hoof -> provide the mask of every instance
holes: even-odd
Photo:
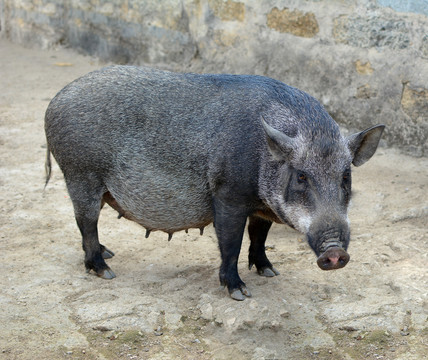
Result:
[[[113,257],[115,255],[114,252],[104,247],[103,251],[102,252],[102,258],[105,259],[109,259]]]
[[[114,272],[109,268],[102,270],[101,271],[97,273],[97,276],[101,277],[101,278],[109,280],[115,278],[116,276]]]
[[[251,297],[252,295],[250,291],[249,291],[247,287],[244,286],[241,288],[241,292],[247,297]]]
[[[276,276],[280,274],[274,267],[270,268],[266,268],[259,270],[258,269],[258,274],[262,276],[268,277],[272,277]]]
[[[246,297],[250,297],[252,296],[249,290],[244,286],[239,289],[237,289],[233,290],[230,294],[231,298],[238,301],[242,301],[245,300]]]

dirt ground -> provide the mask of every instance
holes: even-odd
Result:
[[[268,238],[268,256],[281,275],[274,278],[263,278],[247,268],[248,236],[245,237],[240,265],[240,274],[254,296],[242,302],[233,301],[218,283],[219,253],[212,227],[207,227],[202,237],[196,229],[176,234],[169,243],[167,234],[155,232],[146,240],[144,229],[124,219],[118,220],[115,212],[107,206],[103,209],[99,226],[101,241],[117,254],[108,262],[118,277],[108,282],[85,272],[79,234],[61,172],[55,164],[51,181],[44,191],[45,138],[43,128],[44,112],[51,98],[65,85],[80,75],[102,66],[97,60],[63,49],[53,51],[31,50],[0,40],[0,212],[0,248],[2,259],[0,266],[0,359],[321,359],[425,359],[428,352],[427,301],[428,257],[428,159],[410,158],[393,149],[380,148],[372,160],[353,171],[354,195],[350,215],[352,226],[351,261],[343,270],[325,273],[317,268],[315,256],[300,234],[284,226],[274,226]]]

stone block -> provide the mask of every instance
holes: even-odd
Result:
[[[363,75],[370,75],[372,74],[374,70],[371,65],[370,62],[363,62],[360,60],[358,60],[354,63],[355,67],[355,68],[358,74]]]
[[[287,8],[280,10],[275,6],[267,15],[267,26],[282,33],[289,33],[297,36],[309,38],[314,37],[319,31],[319,26],[315,15],[311,12],[305,13],[299,10],[290,10]]]
[[[238,40],[238,36],[236,33],[228,31],[222,30],[217,30],[214,32],[214,36],[213,38],[215,43],[220,46],[227,47],[233,47],[236,43]]]
[[[241,2],[237,2],[230,0],[225,1],[221,0],[210,0],[209,3],[210,7],[214,13],[214,15],[224,21],[236,21],[243,22],[245,17],[245,5]]]
[[[397,50],[409,48],[412,44],[410,36],[412,25],[401,17],[395,16],[375,16],[343,15],[334,19],[333,36],[337,43],[342,43],[361,48],[387,48]]]
[[[357,89],[356,98],[361,99],[369,99],[377,96],[377,91],[374,89],[368,84],[364,84],[364,85],[358,87]]]
[[[404,86],[401,101],[401,105],[404,112],[414,121],[418,123],[424,122],[426,126],[428,119],[428,89],[419,87],[414,89],[410,84],[406,83]]]

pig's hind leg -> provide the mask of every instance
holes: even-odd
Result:
[[[257,269],[259,275],[268,277],[272,277],[280,274],[272,265],[268,259],[266,255],[265,248],[265,243],[267,236],[269,230],[272,224],[272,222],[261,218],[256,216],[250,216],[249,221],[248,230],[251,243],[250,242],[249,255],[249,268],[250,270],[254,264]]]
[[[74,208],[76,221],[82,236],[82,246],[85,253],[85,266],[88,271],[92,270],[100,277],[107,279],[111,279],[115,277],[114,273],[103,260],[111,257],[115,254],[99,243],[97,225],[102,203],[102,197],[105,191],[102,183],[94,176],[84,176],[80,175],[65,176],[67,186]]]

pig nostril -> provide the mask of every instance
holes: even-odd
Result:
[[[349,261],[350,260],[350,256],[345,252],[342,256],[341,255],[339,259],[341,266],[342,264],[342,267],[346,265]]]
[[[331,258],[327,258],[322,261],[322,265],[324,269],[329,269],[331,267],[332,263],[333,262],[329,259]]]

